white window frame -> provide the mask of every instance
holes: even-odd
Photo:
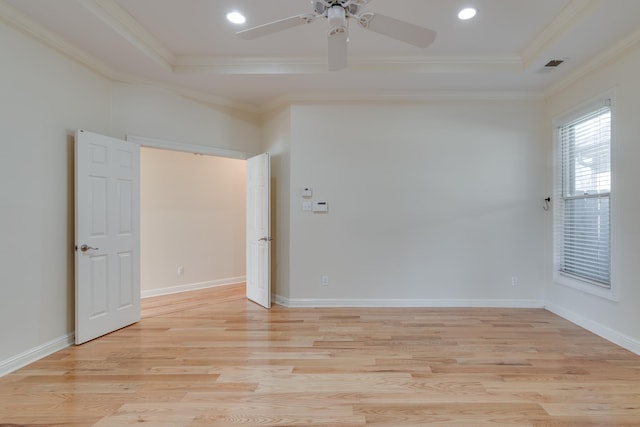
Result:
[[[554,201],[553,240],[554,245],[553,262],[554,282],[559,285],[566,286],[594,295],[618,302],[617,288],[615,282],[615,259],[614,248],[616,216],[615,199],[616,176],[615,157],[616,119],[615,96],[614,89],[603,94],[586,102],[575,108],[559,116],[553,120],[554,145]],[[561,248],[563,236],[563,169],[562,148],[559,136],[559,128],[608,104],[610,106],[611,116],[611,137],[610,141],[611,157],[611,190],[609,196],[610,211],[609,215],[610,225],[610,283],[608,288],[589,281],[565,274],[561,270]]]

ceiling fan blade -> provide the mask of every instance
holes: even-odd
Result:
[[[379,14],[370,12],[366,12],[361,15],[359,21],[360,25],[365,28],[370,30],[410,44],[423,48],[428,46],[434,42],[437,32],[417,25]]]
[[[237,32],[236,35],[241,38],[249,40],[261,37],[311,22],[315,20],[316,16],[307,14],[302,14],[300,15],[294,16],[280,20],[258,26]]]
[[[335,32],[330,34],[328,38],[328,63],[329,71],[338,71],[347,67],[347,53],[348,35],[347,31],[342,31],[340,32]]]

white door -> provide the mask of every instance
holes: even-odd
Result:
[[[247,252],[246,261],[247,266],[246,277],[246,294],[247,298],[267,308],[271,307],[270,258],[271,243],[270,228],[270,157],[268,152],[248,159],[247,164],[247,207],[246,248]]]
[[[75,142],[75,240],[76,244],[75,317],[75,343],[80,344],[136,322],[140,319],[140,267],[139,186],[139,145],[81,130],[77,130]]]

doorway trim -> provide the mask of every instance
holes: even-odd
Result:
[[[132,135],[126,135],[126,141],[137,144],[142,147],[157,148],[168,150],[198,154],[209,155],[220,157],[245,160],[259,153],[250,153],[215,147],[206,146],[195,144],[186,143]]]
[[[256,154],[214,147],[179,142],[154,138],[131,135],[127,135],[125,140],[140,147],[160,149],[185,153],[190,153],[231,159],[246,160],[254,156]],[[230,284],[228,280],[211,281],[200,283],[189,284],[168,289],[141,291],[141,298],[145,298],[157,296],[168,295],[182,292],[207,288],[214,286]],[[233,283],[246,280],[246,277],[228,278],[234,280]]]

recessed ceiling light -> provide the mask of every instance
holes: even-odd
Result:
[[[236,11],[234,11],[227,14],[226,17],[229,21],[235,24],[242,24],[246,22],[246,20],[245,16],[240,13]]]
[[[475,8],[465,8],[460,11],[458,15],[458,18],[462,20],[467,20],[472,18],[476,15],[477,11]]]

